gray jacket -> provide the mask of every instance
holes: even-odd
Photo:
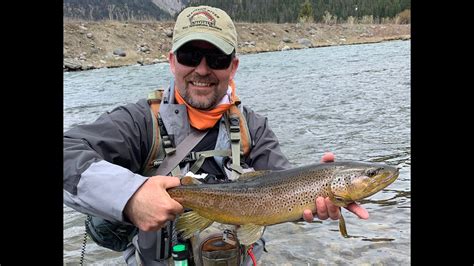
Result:
[[[136,191],[148,178],[139,174],[141,168],[146,159],[153,142],[153,125],[152,118],[147,101],[143,99],[136,103],[118,107],[111,111],[103,114],[93,123],[72,128],[64,133],[64,204],[80,212],[117,222],[131,223],[122,213],[127,202]],[[260,116],[244,105],[241,109],[246,118],[251,138],[251,149],[249,155],[244,158],[244,163],[256,170],[271,169],[276,170],[285,169],[290,167],[288,160],[281,152],[279,143],[273,131],[269,128],[267,118]],[[160,107],[160,113],[169,135],[174,135],[175,145],[179,144],[191,132],[185,105],[175,104],[174,91],[169,89],[165,92],[163,101]],[[230,148],[230,141],[222,118],[215,148]],[[172,83],[170,88],[174,87]]]

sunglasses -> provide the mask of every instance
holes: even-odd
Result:
[[[207,64],[211,69],[218,70],[226,69],[229,67],[233,57],[234,57],[235,51],[228,55],[224,53],[218,49],[205,49],[194,47],[182,47],[176,51],[176,57],[178,62],[183,65],[190,67],[195,67],[199,65],[203,57],[205,57]]]

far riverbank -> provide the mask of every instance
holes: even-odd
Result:
[[[95,68],[116,67],[138,64],[145,65],[167,61],[167,54],[171,47],[171,41],[173,32],[174,22],[163,22],[159,21],[145,22],[102,21],[98,22],[86,21],[64,21],[64,46],[63,50],[64,60],[64,71],[86,70]],[[394,40],[406,40],[411,38],[411,24],[337,24],[333,25],[310,23],[305,24],[247,23],[236,23],[238,38],[238,53],[243,54],[329,46],[379,42]]]

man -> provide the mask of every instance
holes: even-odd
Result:
[[[240,105],[233,79],[240,63],[236,55],[237,47],[237,34],[231,18],[221,9],[205,6],[185,8],[178,16],[175,24],[172,49],[169,53],[170,68],[175,78],[159,100],[159,114],[150,113],[151,101],[143,100],[117,108],[100,116],[94,123],[73,128],[64,134],[64,203],[76,210],[113,223],[137,227],[139,231],[128,244],[123,256],[128,264],[167,265],[170,255],[169,245],[178,241],[172,222],[185,209],[168,195],[167,189],[180,185],[180,180],[176,175],[184,174],[190,170],[197,174],[203,173],[208,174],[205,182],[228,182],[244,171],[268,169],[275,170],[289,168],[290,164],[281,151],[278,140],[268,125],[267,119],[253,112],[250,108]],[[341,211],[327,199],[319,198],[315,201],[318,219],[338,219]],[[160,163],[149,178],[143,169],[152,156],[161,156],[165,159],[152,161]],[[232,151],[231,157],[218,153],[200,160],[189,155],[212,150]],[[347,208],[361,218],[368,219],[367,210],[354,203]],[[194,141],[186,158],[170,163],[184,149],[180,144]],[[197,264],[202,263],[201,251],[197,247],[201,236],[197,236],[193,246],[194,252],[193,257]],[[263,249],[263,241],[258,241],[252,250],[258,257]],[[314,217],[311,210],[305,210],[301,217],[310,223]],[[322,161],[333,161],[335,156],[330,153],[323,155]],[[156,125],[159,125],[161,138],[156,139]],[[241,258],[239,262],[248,263],[250,258]],[[153,152],[158,141],[161,145],[157,152]],[[172,165],[166,171],[162,165]],[[171,140],[167,145],[164,140]]]

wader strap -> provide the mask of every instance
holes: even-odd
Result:
[[[181,172],[179,165],[177,166],[172,170],[171,171],[171,175],[174,176],[178,176],[182,173]]]
[[[147,165],[146,171],[142,172],[147,176],[151,176],[159,174],[157,171],[158,168],[167,156],[169,156],[175,152],[176,150],[173,139],[168,134],[160,115],[158,113],[158,119],[153,121],[154,125],[158,124],[158,129],[154,129],[154,140],[157,134],[159,138],[158,141],[154,141],[152,151],[156,150],[151,157],[149,152],[147,159],[147,163],[144,165]],[[180,169],[178,164],[170,173],[174,176],[178,176],[180,173]],[[154,121],[158,120],[158,122]]]
[[[148,94],[147,101],[149,105],[152,119],[153,127],[152,148],[148,154],[146,159],[140,170],[143,175],[150,176],[152,170],[154,166],[154,161],[156,157],[160,155],[159,149],[160,151],[161,135],[161,131],[160,126],[157,120],[160,116],[159,115],[159,111],[161,102],[163,95],[163,90],[164,89],[160,88]]]
[[[229,118],[229,126],[231,146],[232,156],[232,163],[231,167],[232,171],[232,176],[229,178],[232,180],[237,180],[241,173],[242,175],[243,170],[241,166],[240,165],[240,154],[241,156],[240,149],[240,132],[239,117],[236,115],[230,115]]]
[[[165,156],[164,154],[161,158],[157,158],[157,163],[159,163],[156,167],[158,168],[160,164],[164,161],[163,160],[176,152],[176,148],[174,146],[174,140],[169,136],[162,120],[160,115],[159,119],[159,123],[162,134],[163,145]],[[172,176],[177,176],[181,173],[180,168],[178,163],[171,171]]]
[[[157,116],[159,112],[160,106],[163,96],[163,88],[160,88],[148,94],[147,101],[156,117],[158,117]]]
[[[231,151],[229,150],[208,150],[210,151],[195,152],[191,152],[190,155],[190,159],[192,160],[196,160],[194,164],[191,166],[189,171],[195,173],[200,169],[206,158],[216,156],[224,157],[227,156],[231,156]]]
[[[198,131],[191,128],[191,133],[176,147],[175,152],[171,154],[166,156],[161,164],[158,168],[156,173],[159,175],[166,175],[172,171],[186,156],[204,137],[209,131]]]

